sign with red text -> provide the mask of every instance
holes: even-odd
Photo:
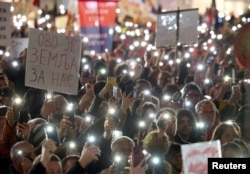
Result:
[[[11,4],[12,3],[0,2],[0,46],[8,46],[10,45],[11,37],[11,14],[10,10]]]
[[[236,62],[242,67],[248,70],[250,70],[250,35],[250,24],[247,24],[243,26],[236,35],[235,37],[234,44],[234,49],[236,57]]]
[[[59,34],[52,32],[43,31],[34,29],[31,29],[29,35],[29,40],[27,56],[26,65],[25,81],[25,85],[36,88],[50,90],[68,94],[77,94],[78,88],[78,74],[80,65],[80,61],[81,41],[80,37],[70,37],[63,34]]]
[[[192,173],[199,174],[206,174],[208,170],[208,158],[218,158],[222,156],[221,153],[221,145],[220,140],[216,140],[216,141],[205,142],[189,144],[181,145],[182,157],[183,164],[184,174],[188,174]]]
[[[81,32],[83,36],[88,38],[88,42],[86,44],[86,50],[92,51],[93,50],[97,53],[101,53],[106,51],[104,50],[109,50],[109,52],[112,48],[113,34],[113,29],[115,22],[116,13],[117,1],[113,0],[107,1],[87,1],[81,0],[78,2]]]

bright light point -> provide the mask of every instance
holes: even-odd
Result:
[[[50,15],[46,14],[48,15],[45,15],[45,19],[48,20],[50,19]]]
[[[146,125],[145,121],[139,121],[138,125],[140,128],[144,128]]]
[[[10,11],[13,12],[14,10],[14,6],[11,6]]]
[[[92,143],[96,141],[96,140],[95,136],[89,136],[88,138],[88,142]]]
[[[118,14],[122,11],[118,8],[116,10],[117,15]]]
[[[213,39],[215,39],[217,36],[214,34],[212,34],[211,37]]]
[[[159,66],[163,66],[165,64],[163,62],[159,62]]]
[[[164,59],[167,60],[169,59],[169,55],[164,55]]]
[[[239,24],[238,23],[237,28],[241,28],[242,26],[243,25]]]
[[[144,47],[148,44],[146,43],[148,42],[142,41],[140,45],[142,46],[140,47]]]
[[[91,50],[90,53],[93,57],[96,53],[94,50]]]
[[[226,82],[230,81],[231,77],[227,75],[223,78],[225,82]]]
[[[106,74],[106,70],[105,69],[101,69],[100,72],[102,74]]]
[[[21,104],[22,100],[20,97],[16,97],[14,101],[16,105],[17,103],[17,105]]]
[[[22,150],[18,150],[17,153],[18,155],[22,155],[23,151]]]
[[[145,29],[144,32],[145,35],[148,35],[149,34],[149,30]]]
[[[174,61],[173,60],[169,60],[169,63],[168,61],[169,65],[173,65],[174,63]]]
[[[227,21],[229,21],[231,18],[231,16],[226,16],[225,19]]]
[[[42,10],[40,9],[36,12],[40,15],[42,14]]]
[[[208,39],[207,43],[208,42],[210,45],[212,43],[212,39]]]
[[[188,63],[187,62],[186,67],[190,68],[192,66],[190,65],[192,64]]]
[[[47,126],[46,131],[49,132],[53,132],[53,127],[51,126]]]
[[[205,67],[201,64],[198,64],[197,67],[198,70],[203,70],[204,68]]]
[[[13,61],[12,64],[13,67],[17,67],[18,66],[18,62],[17,61]]]
[[[153,157],[152,160],[153,164],[159,164],[160,160],[158,157]]]
[[[170,95],[164,95],[163,98],[163,100],[168,101],[172,98],[171,97]]]
[[[115,162],[119,162],[117,163],[121,162],[122,159],[121,156],[117,155],[114,157]]]
[[[76,145],[75,142],[70,142],[69,145],[70,148],[73,149],[77,146]]]
[[[49,22],[47,25],[47,28],[51,28],[52,26],[51,22],[50,24]]]
[[[91,122],[91,116],[85,116],[85,121],[87,122]]]
[[[120,39],[123,40],[126,38],[126,35],[122,34],[121,36],[120,34]]]
[[[141,62],[141,58],[138,57],[136,60],[137,62]]]
[[[152,23],[151,22],[147,22],[147,25],[146,23],[147,27],[151,27],[152,25]]]
[[[116,61],[117,63],[121,63],[122,61],[119,57]]]
[[[191,102],[190,101],[186,101],[185,104],[187,106],[191,106]]]
[[[164,119],[169,119],[170,117],[171,116],[167,113],[164,113],[163,116]]]
[[[113,115],[114,113],[115,115],[116,110],[114,108],[110,108],[109,110],[109,114]]]
[[[220,40],[224,37],[223,36],[222,34],[218,34],[217,37],[218,40]]]
[[[117,33],[121,33],[122,30],[120,26],[116,26],[115,29],[115,30]]]
[[[205,127],[205,123],[203,122],[197,122],[196,125],[197,128],[204,128]]]
[[[130,45],[129,48],[130,50],[134,50],[134,46],[132,45]]]
[[[149,116],[152,120],[153,119],[155,118],[155,114],[154,113],[150,113]]]
[[[46,93],[46,98],[48,99],[52,99],[52,94],[48,93],[47,95]]]
[[[241,22],[247,22],[247,18],[245,17],[244,16],[241,20],[243,21]]]
[[[70,111],[72,111],[74,106],[73,103],[69,103],[67,106],[67,110]]]
[[[229,125],[233,125],[235,123],[231,120],[228,120],[224,122]]]
[[[140,41],[136,41],[133,43],[135,47],[138,47],[140,43],[138,42]]]
[[[85,70],[89,69],[89,65],[84,65],[84,70]]]
[[[234,25],[232,28],[233,31],[236,31],[237,29],[236,25],[235,27]]]
[[[181,60],[180,58],[177,58],[176,61],[177,64],[180,64]]]
[[[155,57],[158,57],[159,56],[159,52],[157,51],[155,51],[154,54]]]
[[[126,71],[128,70],[126,70],[121,71],[125,74],[129,73]]]
[[[184,56],[186,59],[190,58],[190,53],[185,53]]]
[[[3,55],[4,51],[2,50],[0,50],[0,55]]]
[[[86,43],[90,40],[86,37],[84,37],[83,40],[84,43]]]
[[[143,91],[144,95],[150,95],[150,91],[149,90],[145,90]]]
[[[205,84],[209,84],[210,82],[210,80],[209,79],[205,79],[204,82]]]
[[[10,56],[10,52],[5,52],[5,56],[8,57]]]
[[[244,79],[244,82],[250,84],[250,79]]]
[[[82,63],[86,63],[87,61],[87,59],[86,58],[82,58]]]
[[[135,73],[134,71],[130,71],[129,74],[130,77],[132,77],[136,74]]]
[[[177,46],[180,46],[182,44],[179,42],[178,41]]]

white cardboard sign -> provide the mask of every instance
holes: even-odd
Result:
[[[8,46],[10,45],[11,37],[11,14],[10,10],[11,4],[12,3],[0,2],[0,46]]]
[[[80,37],[71,37],[56,33],[34,29],[31,29],[29,35],[29,42],[28,47],[26,64],[25,85],[36,88],[50,90],[68,94],[77,94],[78,88],[78,75],[80,64],[80,58],[81,42]]]

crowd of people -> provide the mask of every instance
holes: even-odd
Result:
[[[98,56],[91,54],[87,55],[83,54],[79,74],[79,88],[77,96],[65,94],[61,91],[55,91],[36,89],[24,85],[27,54],[27,48],[22,52],[19,57],[7,63],[2,57],[0,76],[0,166],[0,173],[16,173],[21,174],[32,173],[70,173],[106,174],[121,173],[140,174],[147,173],[164,174],[169,173],[178,174],[183,172],[183,164],[181,150],[181,145],[216,140],[220,140],[221,144],[222,157],[233,158],[250,157],[249,149],[250,139],[250,120],[248,116],[250,109],[250,71],[237,66],[234,60],[232,43],[228,39],[233,35],[228,30],[228,26],[224,26],[217,31],[224,36],[223,40],[210,40],[211,30],[201,34],[198,46],[192,47],[179,46],[174,49],[157,49],[153,47],[154,37],[154,31],[144,31],[144,35],[133,35],[126,32],[127,38],[122,40],[120,32],[114,32],[114,49],[110,52]],[[148,33],[148,43],[147,47],[142,44],[144,37]],[[125,24],[120,26],[126,27],[126,31],[133,30]],[[137,39],[141,43],[141,47],[136,44]]]

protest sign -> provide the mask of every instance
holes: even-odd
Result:
[[[52,32],[43,31],[34,29],[30,29],[29,40],[27,55],[26,66],[25,81],[25,85],[36,88],[49,90],[56,91],[63,93],[72,94],[77,94],[78,88],[78,75],[80,63],[81,40],[80,37],[70,37],[63,34],[59,34]]]
[[[10,57],[12,59],[20,57],[20,53],[26,48],[28,48],[28,38],[13,38],[11,41]]]
[[[188,45],[196,43],[198,40],[198,30],[197,30],[199,22],[199,18],[198,9],[191,9],[187,10],[183,10],[167,12],[162,13],[158,14],[157,19],[156,40],[156,48],[175,47],[177,43],[178,42],[179,42],[183,45]],[[177,16],[179,13],[179,17]]]
[[[8,46],[10,45],[11,37],[11,14],[10,10],[11,4],[12,3],[0,2],[0,46]]]
[[[113,36],[113,29],[115,22],[116,13],[117,1],[113,0],[109,1],[80,1],[78,2],[81,32],[83,36],[88,38],[88,42],[86,44],[86,50],[90,51],[94,50],[97,53],[101,53],[106,51],[104,50],[109,50],[109,52],[112,48]]]
[[[216,141],[205,142],[189,144],[181,145],[182,157],[183,164],[184,174],[196,173],[198,174],[199,173],[206,174],[208,170],[208,158],[214,158],[221,157],[221,147],[220,140],[216,140]]]

